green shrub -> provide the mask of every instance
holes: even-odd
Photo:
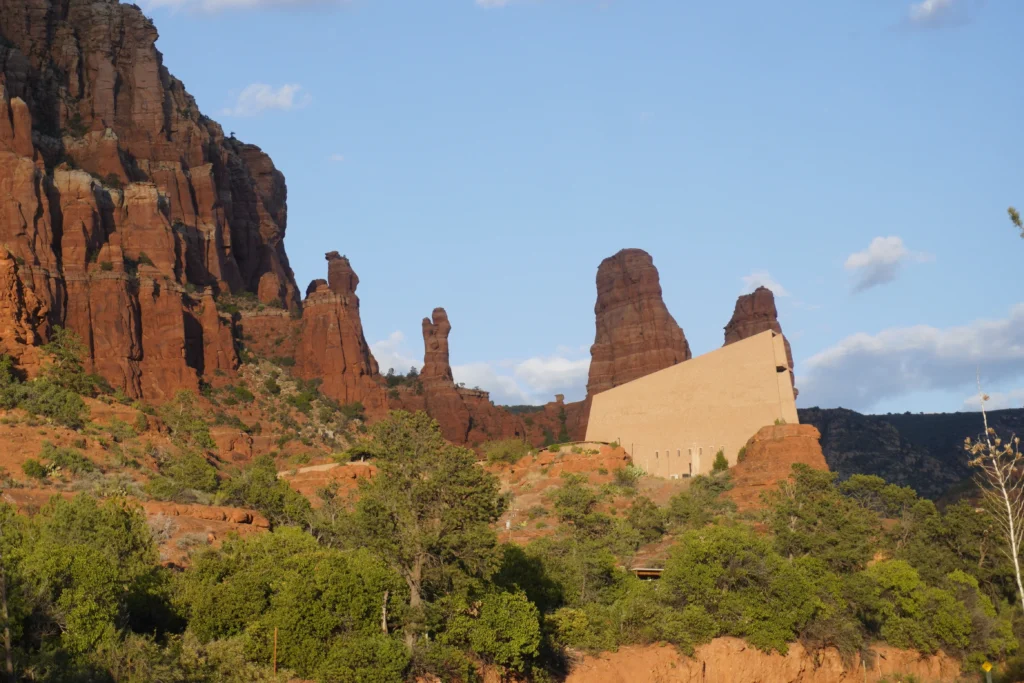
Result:
[[[531,452],[531,446],[523,440],[516,438],[494,441],[483,444],[482,449],[489,463],[503,462],[513,465]]]
[[[628,489],[635,489],[639,481],[644,475],[643,469],[631,464],[624,467],[614,470],[614,482],[617,486]]]
[[[83,426],[88,415],[88,409],[80,395],[47,378],[40,378],[23,385],[22,398],[17,405],[30,413],[46,417],[61,425],[74,429],[79,429]]]
[[[113,417],[107,427],[107,430],[116,443],[120,443],[135,437],[137,434],[133,427],[126,422],[115,417]]]
[[[255,509],[265,516],[274,524],[304,525],[308,520],[311,510],[308,500],[289,486],[286,480],[278,478],[276,466],[273,459],[268,456],[260,456],[239,474],[224,482],[221,486],[229,504]]]
[[[742,446],[738,452],[737,457],[737,462],[740,463],[746,461],[746,446]]]
[[[255,395],[246,387],[242,385],[230,385],[227,389],[234,398],[238,401],[246,404],[251,403],[255,400]]]
[[[273,377],[268,377],[270,378],[265,379],[263,383],[264,390],[268,393],[272,395],[279,395],[281,392],[281,387]]]
[[[184,488],[209,493],[215,492],[219,487],[219,481],[216,468],[203,456],[193,451],[186,451],[181,455],[168,461],[165,465],[160,468],[161,473]]]
[[[365,420],[365,408],[361,402],[355,402],[347,404],[341,405],[339,409],[343,416],[347,419],[352,420],[354,419]]]
[[[581,608],[564,607],[554,612],[546,620],[552,631],[552,637],[557,645],[590,652],[614,651],[618,643],[618,637],[613,620],[606,609],[596,604],[588,604]]]
[[[718,626],[714,618],[700,605],[688,605],[680,609],[667,604],[662,600],[657,587],[648,582],[634,580],[629,583],[625,595],[615,603],[615,612],[618,619],[618,639],[621,644],[649,645],[658,642],[668,642],[674,644],[686,653],[692,655],[696,645],[708,642],[718,634]]]
[[[22,469],[25,475],[33,479],[42,480],[46,479],[48,475],[48,471],[46,467],[36,459],[28,458],[22,464]]]
[[[57,447],[48,441],[44,441],[41,453],[41,458],[49,463],[50,467],[55,467],[75,475],[96,471],[97,467],[79,451],[73,448]]]
[[[198,400],[194,393],[187,390],[180,390],[175,394],[174,399],[163,406],[158,411],[161,418],[170,430],[172,438],[178,445],[184,448],[213,449],[216,445],[209,432],[209,428],[198,406]]]
[[[113,270],[113,263],[109,261],[103,261],[99,263],[101,270],[105,272],[109,272]]]
[[[317,670],[317,679],[327,682],[401,683],[406,680],[405,672],[409,664],[409,655],[404,645],[395,639],[379,634],[337,639],[327,652],[324,661]]]

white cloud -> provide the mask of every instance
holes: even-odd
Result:
[[[985,0],[918,0],[911,3],[907,16],[907,21],[910,26],[921,28],[936,28],[962,25],[970,22],[983,7]]]
[[[463,383],[470,388],[479,388],[491,393],[491,398],[496,404],[503,405],[530,404],[536,402],[526,389],[520,386],[514,377],[499,373],[497,368],[494,364],[481,362],[463,365],[453,366],[452,369],[454,378],[457,383]]]
[[[534,357],[519,361],[501,361],[489,363],[478,363],[453,367],[453,373],[457,382],[463,382],[469,387],[477,386],[492,393],[491,397],[498,405],[523,404],[542,404],[552,401],[556,394],[564,394],[569,401],[584,399],[590,363],[589,357],[571,358],[564,355]]]
[[[908,251],[900,237],[890,236],[888,237],[876,237],[865,250],[851,254],[845,262],[845,269],[851,272],[855,277],[854,292],[860,292],[895,280],[903,266],[909,262],[922,262],[932,260],[932,256],[928,254]]]
[[[255,116],[269,110],[289,111],[307,106],[311,101],[311,97],[308,93],[304,93],[301,85],[295,84],[288,84],[275,88],[269,85],[261,83],[254,83],[242,90],[238,96],[234,106],[226,109],[222,113],[229,116],[248,117]]]
[[[926,24],[933,23],[938,20],[945,14],[950,11],[954,3],[954,0],[922,0],[911,5],[909,12],[909,17],[911,22],[917,24]]]
[[[377,361],[382,374],[393,368],[397,374],[406,374],[411,367],[421,368],[422,359],[414,359],[404,348],[404,334],[400,331],[395,331],[386,339],[371,344],[371,351]]]
[[[925,325],[884,330],[874,335],[859,333],[797,365],[801,406],[844,407],[862,411],[869,410],[881,401],[923,391],[968,389],[973,386],[980,370],[983,383],[1005,382],[1024,376],[1024,304],[1016,304],[1005,319],[978,320],[968,325],[941,329]]]
[[[986,410],[997,410],[1013,408],[1020,408],[1024,407],[1024,389],[1015,389],[1007,392],[998,392],[988,394],[988,399],[985,403]],[[981,405],[981,394],[977,393],[964,400],[963,405],[963,411],[980,411]]]
[[[332,154],[328,159],[333,162],[338,163],[345,161],[345,157],[341,154],[335,153],[337,154]]]
[[[503,360],[452,365],[454,380],[471,388],[477,387],[491,393],[492,400],[498,405],[543,404],[554,400],[555,394],[562,393],[571,401],[584,398],[590,363],[589,347],[584,346],[577,348],[559,346],[555,355],[534,357],[523,360]],[[400,331],[395,331],[386,338],[369,345],[383,375],[392,367],[396,373],[405,374],[411,367],[422,368],[422,362],[407,347],[405,335]]]
[[[556,393],[560,393],[586,385],[590,363],[590,358],[571,359],[556,356],[545,358],[533,358],[520,362],[515,368],[515,376],[535,393],[547,394],[547,400]]]
[[[486,8],[497,8],[506,6],[511,4],[512,0],[475,0],[476,5]]]
[[[789,296],[789,292],[776,280],[766,271],[756,271],[748,275],[742,277],[743,287],[741,294],[751,293],[759,287],[763,286],[771,290],[775,296],[781,297],[785,297]]]

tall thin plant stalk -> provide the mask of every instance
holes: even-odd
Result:
[[[969,464],[978,471],[977,479],[988,510],[996,521],[1005,541],[1004,550],[1013,562],[1019,600],[1024,609],[1024,583],[1022,579],[1020,557],[1021,549],[1024,544],[1024,456],[1020,448],[1020,438],[1015,436],[1005,443],[989,425],[985,404],[990,398],[979,391],[983,421],[985,430],[983,438],[973,441],[969,438],[965,440],[965,449],[969,455]]]

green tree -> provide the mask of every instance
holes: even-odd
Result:
[[[717,473],[727,471],[729,468],[729,464],[723,450],[719,450],[716,454],[713,464],[713,472]]]
[[[781,484],[779,490],[767,496],[769,524],[775,535],[775,546],[782,555],[791,557],[811,556],[823,559],[831,570],[840,573],[846,573],[862,569],[872,556],[882,534],[881,522],[876,514],[840,494],[835,486],[836,474],[812,469],[800,464],[794,465],[791,479]]]
[[[49,357],[49,361],[43,372],[43,376],[57,385],[80,395],[91,395],[97,387],[97,379],[86,373],[83,360],[88,350],[76,333],[62,327],[56,326],[49,342],[42,347]]]
[[[162,406],[159,410],[159,415],[171,432],[172,438],[181,448],[211,450],[217,446],[210,434],[208,425],[203,416],[198,405],[198,398],[193,392],[186,390],[181,390],[175,393],[173,400]]]
[[[24,397],[24,386],[17,373],[13,359],[8,354],[2,354],[0,358],[0,409],[9,410],[17,407]]]
[[[541,635],[538,608],[522,593],[499,592],[486,594],[479,600],[464,606],[450,622],[440,639],[442,643],[468,647],[487,662],[515,672],[525,673],[539,653]]]
[[[409,664],[409,655],[406,649],[401,643],[381,634],[366,634],[334,641],[317,673],[317,679],[323,683],[401,683],[407,679],[405,673]]]
[[[23,562],[25,575],[32,584],[31,593],[36,603],[35,612],[45,617],[37,627],[44,633],[51,628],[60,633],[59,641],[72,655],[86,656],[102,645],[116,643],[119,631],[146,615],[135,612],[158,587],[160,572],[157,553],[142,510],[115,498],[102,503],[82,494],[70,501],[55,497],[39,512],[30,531],[29,546]]]
[[[25,615],[25,601],[19,595],[23,580],[21,566],[24,554],[25,518],[18,516],[14,508],[5,502],[0,507],[0,636],[2,636],[5,657],[4,670],[6,680],[13,683],[14,679],[14,643],[21,634],[20,622]]]
[[[311,516],[311,507],[308,500],[288,485],[287,481],[277,476],[277,468],[274,460],[269,454],[258,457],[239,474],[222,483],[221,487],[229,504],[256,509],[275,525],[292,525],[305,526],[309,524]]]
[[[666,513],[649,498],[645,497],[640,497],[634,500],[627,514],[627,519],[630,525],[636,530],[642,543],[649,543],[660,539],[666,532]]]
[[[504,509],[497,479],[480,468],[472,451],[450,445],[441,435],[439,425],[423,412],[413,414],[397,411],[372,429],[380,456],[377,476],[362,482],[353,522],[360,541],[377,553],[404,579],[408,587],[409,607],[415,611],[423,610],[424,602],[449,591],[454,583],[490,577],[498,567],[501,554],[492,526]],[[411,646],[416,638],[411,628],[407,634],[407,644]]]
[[[962,651],[970,645],[971,621],[967,608],[948,591],[928,586],[908,563],[898,560],[878,562],[862,572],[856,594],[864,620],[890,645],[932,653],[941,648],[951,651]]]
[[[388,635],[401,626],[406,595],[403,580],[369,552],[359,550],[350,552],[322,548],[310,535],[293,528],[283,528],[270,533],[244,539],[228,539],[220,549],[201,552],[178,582],[179,603],[190,619],[190,629],[204,645],[224,638],[243,637],[247,659],[269,664],[273,656],[273,632],[278,630],[278,662],[305,677],[319,676],[321,680],[364,680],[399,681],[409,661],[403,645]],[[375,664],[390,672],[379,679],[360,671]],[[359,648],[350,648],[352,642],[361,644]]]
[[[688,489],[677,494],[670,499],[666,515],[670,525],[686,528],[700,528],[710,523],[718,516],[735,511],[735,504],[731,501],[722,499],[721,494],[730,489],[732,485],[729,475],[713,477],[704,475],[693,478]]]
[[[686,532],[672,551],[661,579],[665,600],[678,609],[692,607],[704,611],[716,622],[723,633],[744,638],[754,646],[766,651],[775,650],[785,653],[788,645],[814,616],[816,607],[814,584],[796,565],[781,558],[767,540],[759,537],[752,530],[742,527],[713,526]]]

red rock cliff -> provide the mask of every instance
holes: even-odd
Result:
[[[597,272],[596,335],[591,351],[592,359],[587,387],[588,397],[690,359],[691,351],[682,330],[669,312],[663,301],[659,275],[650,255],[640,249],[625,249],[602,262]]]
[[[732,318],[725,328],[725,346],[770,330],[782,335],[782,328],[779,320],[773,292],[763,286],[757,288],[753,293],[740,296],[737,302]],[[790,344],[783,334],[790,373],[795,382],[793,357]],[[794,394],[798,393],[794,388]]]
[[[36,361],[31,346],[47,339],[54,325],[66,325],[84,338],[91,368],[131,395],[161,398],[180,388],[197,388],[199,375],[208,369],[233,369],[236,365],[230,324],[213,311],[213,293],[255,292],[264,303],[277,302],[295,310],[300,302],[283,246],[287,212],[285,179],[260,149],[225,136],[219,125],[200,114],[194,100],[162,64],[155,27],[136,6],[105,0],[0,0],[0,196],[0,239],[11,255],[0,267],[0,324],[6,349],[31,372]]]

